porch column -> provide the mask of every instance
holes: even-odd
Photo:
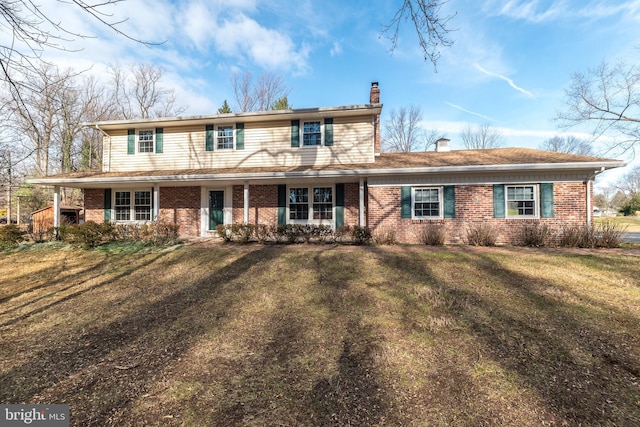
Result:
[[[365,209],[365,189],[364,180],[362,177],[359,181],[359,225],[362,227],[366,226]]]
[[[160,184],[156,183],[153,188],[153,207],[152,218],[155,222],[159,220],[159,185]]]
[[[243,194],[244,196],[244,213],[243,220],[244,224],[248,224],[249,222],[249,183],[245,181],[244,186]]]
[[[60,186],[54,186],[53,203],[53,227],[60,227]]]
[[[591,228],[592,224],[592,216],[591,195],[591,191],[593,180],[594,179],[588,179],[586,182],[586,209],[587,213],[586,218],[586,224],[588,228]]]

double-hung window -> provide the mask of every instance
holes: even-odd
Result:
[[[149,221],[152,219],[151,198],[151,191],[147,190],[138,190],[130,191],[115,191],[114,201],[115,219],[117,221],[131,221],[132,219],[136,221]]]
[[[334,187],[329,187],[293,187],[289,188],[289,219],[293,221],[306,221],[319,223],[325,220],[333,220],[334,200]]]
[[[417,219],[426,218],[442,218],[443,214],[442,213],[442,188],[438,187],[414,187],[412,193],[412,217]]]
[[[153,130],[139,130],[138,133],[138,153],[154,153],[154,134]]]
[[[536,185],[520,185],[516,186],[506,186],[506,195],[507,217],[511,218],[526,217],[534,218],[538,216],[538,189]]]
[[[234,130],[233,126],[218,126],[216,135],[217,141],[216,148],[217,150],[230,149],[234,149]]]
[[[320,121],[307,121],[303,123],[302,130],[302,134],[303,146],[322,146],[322,126]]]

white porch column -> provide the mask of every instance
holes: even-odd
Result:
[[[244,215],[243,220],[244,224],[248,224],[249,222],[249,183],[245,181],[244,186]]]
[[[586,218],[587,220],[586,224],[588,228],[591,228],[592,215],[591,196],[591,191],[593,180],[589,178],[586,182],[586,206],[587,214]]]
[[[60,186],[54,186],[53,203],[53,226],[56,227],[60,227],[60,191]]]
[[[153,188],[153,204],[154,208],[152,213],[152,217],[155,221],[159,220],[159,185],[160,184],[156,183]]]
[[[362,228],[366,225],[365,210],[365,189],[364,180],[362,177],[359,181],[359,224]]]

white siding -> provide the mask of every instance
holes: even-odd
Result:
[[[373,121],[371,115],[352,118],[335,118],[333,127],[334,131],[334,145],[329,147],[306,147],[292,148],[290,132],[291,124],[290,120],[282,121],[244,123],[244,150],[228,150],[206,151],[205,142],[206,134],[204,125],[173,127],[165,127],[163,133],[163,153],[143,153],[127,154],[127,129],[111,133],[111,143],[109,148],[109,138],[105,138],[105,165],[109,165],[111,172],[142,170],[174,170],[208,168],[262,167],[279,166],[302,166],[359,163],[369,163],[374,161],[373,130]]]

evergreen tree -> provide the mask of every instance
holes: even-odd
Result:
[[[221,108],[218,109],[218,114],[223,114],[232,113],[232,111],[228,104],[227,100],[225,99]]]
[[[272,107],[272,110],[288,110],[293,108],[292,106],[288,104],[288,101],[287,96],[283,96],[275,101]]]

